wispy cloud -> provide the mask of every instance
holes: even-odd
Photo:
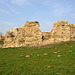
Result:
[[[5,2],[3,2],[3,4],[4,6],[0,7],[0,13],[2,13],[2,14],[12,14],[13,13],[17,15],[20,15],[20,12],[9,3],[7,2],[5,3]],[[4,0],[3,0],[4,1]],[[5,8],[4,8],[5,7]]]
[[[34,5],[38,3],[39,4],[46,5],[50,5],[53,1],[57,1],[55,0],[11,0],[11,3],[19,6],[28,5]]]
[[[72,13],[70,16],[70,17],[75,19],[75,13]]]
[[[45,6],[51,5],[57,0],[42,0],[41,3],[43,5],[47,5]],[[40,1],[41,0],[39,0],[39,1]]]
[[[10,12],[8,10],[4,9],[0,9],[0,13],[9,14]]]
[[[30,5],[30,3],[31,5],[30,0],[11,0],[11,3],[19,6],[28,5]]]
[[[9,7],[10,11],[11,12],[17,15],[20,15],[20,12],[11,7],[10,9]]]
[[[7,31],[13,29],[13,27],[17,27],[17,23],[15,23],[8,21],[1,21],[0,24],[0,32],[1,32],[5,35]]]
[[[25,0],[11,0],[11,2],[12,4],[23,5]]]
[[[16,24],[11,22],[5,21],[4,21],[0,24],[10,26],[15,26]]]
[[[64,6],[61,4],[57,4],[53,6],[53,12],[54,16],[56,16],[60,17],[66,14],[71,11],[71,6],[66,6],[66,8],[64,4]]]
[[[20,12],[14,9],[9,7],[9,10],[5,9],[0,9],[0,13],[4,14],[8,14],[6,15],[10,14],[15,13],[13,14],[20,15]]]

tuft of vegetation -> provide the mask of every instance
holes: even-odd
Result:
[[[71,42],[69,43],[65,43],[52,46],[47,47],[43,48],[45,47],[35,48],[20,47],[18,48],[0,48],[0,75],[75,75],[75,42]]]

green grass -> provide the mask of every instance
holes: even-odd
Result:
[[[75,42],[71,42],[69,43],[65,43],[52,46],[43,48],[44,47],[38,48],[28,48],[24,47],[16,48],[8,48],[4,49],[0,48],[0,75],[75,75]],[[29,55],[31,56],[27,58],[27,57],[24,56]],[[62,56],[58,57],[56,56],[60,55]],[[47,55],[45,55],[43,54],[47,53]],[[58,52],[56,53],[53,52]]]
[[[2,41],[0,41],[0,45],[4,44],[4,42]]]

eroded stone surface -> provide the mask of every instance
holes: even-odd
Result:
[[[4,41],[5,37],[6,36],[0,35],[0,41]]]
[[[75,41],[75,37],[74,39],[75,35],[75,24],[69,23],[67,22],[69,21],[59,21],[56,23],[54,23],[54,27],[52,33],[52,37],[54,38],[54,42],[60,42],[71,41]]]
[[[69,21],[67,21],[61,20],[63,21],[59,21],[53,24],[53,28],[51,32],[41,32],[39,28],[39,22],[37,21],[28,21],[20,28],[14,28],[10,31],[7,32],[5,36],[4,47],[14,47],[29,46],[39,46],[51,44],[63,42],[70,41],[75,41],[75,24],[69,23],[67,22]]]
[[[5,36],[5,42],[4,46],[7,47],[15,47],[28,46],[41,46],[42,44],[42,38],[41,40],[42,36],[41,31],[40,32],[39,26],[39,22],[35,21],[29,21],[31,22],[27,21],[26,24],[25,24],[20,28],[13,28],[13,30],[7,32]]]

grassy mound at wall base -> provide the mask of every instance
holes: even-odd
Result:
[[[0,75],[75,75],[75,42],[71,42],[69,43],[65,43],[52,46],[43,48],[44,47],[38,48],[28,48],[24,47],[16,48],[6,48],[4,49],[0,48]]]

